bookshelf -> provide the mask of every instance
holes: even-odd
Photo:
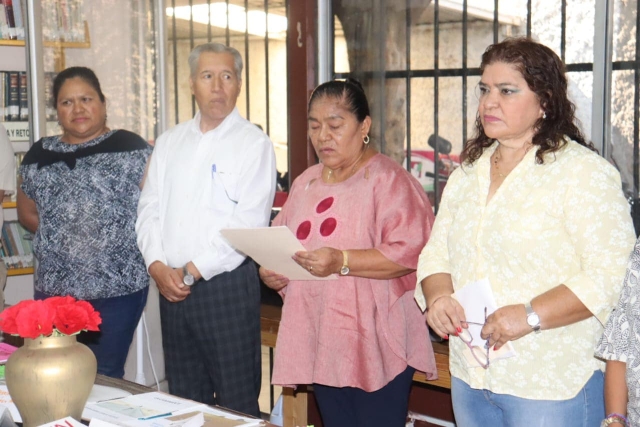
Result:
[[[56,73],[66,68],[65,49],[87,49],[91,47],[89,27],[86,20],[77,20],[80,26],[74,34],[63,32],[53,32],[54,36],[60,37],[60,41],[43,40],[43,47],[52,50],[53,68]],[[26,40],[14,40],[0,39],[0,70],[8,70],[12,72],[26,72]],[[26,153],[30,147],[29,122],[23,119],[22,121],[6,121],[2,122],[7,131],[14,153]],[[32,297],[33,275],[34,267],[20,268],[14,267],[8,269],[8,275],[13,283],[23,289],[26,285],[32,290],[28,292],[19,291],[16,300]],[[1,200],[1,208],[0,215],[4,216],[5,221],[17,221],[17,204],[14,198],[8,196]],[[46,135],[58,133],[57,122],[46,122]],[[60,5],[56,5],[55,0],[47,0],[48,4],[60,9]],[[65,40],[68,34],[69,39],[79,35],[80,41],[73,41]],[[16,302],[10,296],[6,295],[8,303]],[[50,26],[51,22],[44,22],[44,26]],[[82,0],[76,0],[81,6]],[[64,22],[71,23],[70,18]]]
[[[7,270],[8,272],[8,276],[10,277],[14,276],[31,275],[35,272],[33,267],[29,267],[27,268],[11,268]]]
[[[53,48],[54,50],[55,71],[58,72],[66,68],[65,53],[65,49],[71,48],[86,49],[91,47],[90,33],[87,21],[84,21],[84,41],[81,42],[67,41],[62,40],[58,41],[44,41],[43,45],[46,48]],[[14,40],[0,39],[0,46],[6,46],[25,47],[25,40]]]

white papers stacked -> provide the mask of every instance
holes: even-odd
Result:
[[[90,427],[110,427],[114,426],[135,427],[203,427],[227,427],[235,426],[250,427],[262,425],[262,420],[240,416],[212,408],[197,402],[158,392],[150,392],[102,402],[87,404],[83,413],[83,419],[91,420]]]

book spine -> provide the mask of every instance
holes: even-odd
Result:
[[[15,72],[11,71],[13,72],[9,72],[9,90],[8,105],[9,121],[18,121],[20,117],[20,108],[19,85],[19,72]]]
[[[3,225],[2,229],[0,231],[0,244],[2,251],[2,255],[3,261],[8,269],[9,267],[10,269],[10,256],[8,241],[5,236],[6,234],[5,230],[5,226]]]
[[[19,77],[20,77],[19,82],[20,84],[19,89],[19,93],[20,115],[19,119],[26,122],[29,118],[28,97],[28,92],[27,83],[28,81],[26,72],[20,72]]]
[[[9,121],[10,116],[9,103],[10,81],[10,77],[9,72],[5,71],[4,74],[3,84],[4,90],[4,121]]]
[[[6,111],[6,106],[5,85],[6,76],[5,78],[5,72],[1,71],[0,72],[0,121],[5,121]]]
[[[9,33],[10,39],[14,40],[17,39],[17,34],[14,15],[13,8],[13,0],[3,0],[5,8],[6,17]]]
[[[24,23],[22,12],[21,0],[13,0],[13,11],[17,36],[17,40],[24,40]]]
[[[0,0],[0,38],[3,39],[10,39],[10,36],[8,24],[6,17],[5,8],[3,1],[4,0]]]
[[[20,237],[20,232],[18,228],[18,223],[14,221],[10,221],[11,238],[15,245],[17,252],[16,254],[20,268],[26,267],[26,265],[23,261],[25,254]]]

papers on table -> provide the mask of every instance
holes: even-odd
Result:
[[[94,384],[91,391],[86,404],[97,403],[103,401],[121,398],[131,396],[131,393],[121,389],[102,385]]]
[[[334,280],[338,277],[333,275],[323,278],[314,276],[294,261],[291,257],[297,252],[306,250],[299,241],[286,226],[273,227],[238,229],[224,229],[219,231],[231,245],[239,251],[251,257],[261,266],[284,276],[291,280]]]
[[[8,391],[7,387],[5,383],[0,383],[0,405],[8,409],[14,421],[20,423],[23,421]]]
[[[453,297],[457,299],[465,310],[465,316],[467,321],[480,324],[470,324],[468,329],[472,337],[471,345],[485,348],[486,340],[482,339],[480,333],[485,320],[485,306],[487,317],[491,314],[498,308],[488,279],[481,279],[483,280],[469,283],[454,293]],[[489,352],[489,360],[492,361],[516,356],[517,354],[511,343],[511,341],[495,352],[492,347]],[[480,365],[473,356],[470,349],[466,348],[463,353],[469,367],[479,367]]]
[[[38,427],[86,427],[80,422],[75,420],[74,418],[70,417],[66,417],[61,419],[44,424]]]
[[[158,392],[150,392],[97,403],[87,404],[83,413],[83,419],[91,420],[90,427],[111,427],[115,426],[132,427],[200,427],[204,425],[208,427],[230,427],[234,426],[251,427],[263,425],[262,420],[245,417],[212,408],[197,402]]]

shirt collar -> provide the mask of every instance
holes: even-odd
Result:
[[[213,132],[218,133],[224,133],[227,129],[231,128],[236,121],[240,116],[237,107],[235,107],[229,114],[217,127],[205,133]],[[192,120],[192,129],[197,133],[203,135],[200,129],[201,113],[202,112],[198,111]]]

